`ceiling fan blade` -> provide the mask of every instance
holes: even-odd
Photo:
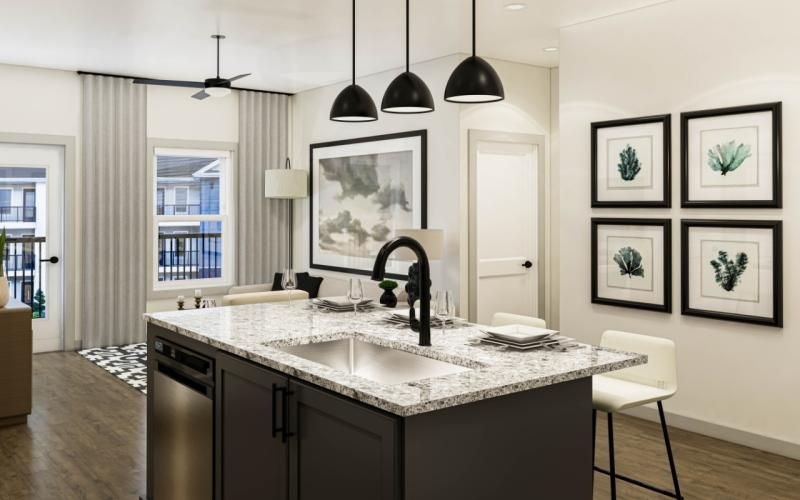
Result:
[[[206,93],[204,89],[192,95],[191,97],[200,100],[206,99],[206,98],[210,97],[210,94]]]
[[[236,76],[229,79],[228,80],[229,82],[233,82],[234,81],[251,75],[251,73],[247,73],[245,74],[241,74]]]
[[[205,83],[203,82],[184,81],[172,80],[147,79],[143,78],[137,78],[133,80],[133,83],[142,84],[157,85],[178,87],[195,88],[205,88]]]

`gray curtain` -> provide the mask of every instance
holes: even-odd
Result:
[[[288,96],[246,91],[239,91],[238,209],[237,214],[238,237],[237,249],[238,285],[271,283],[275,272],[279,272],[289,264],[290,254],[291,200],[264,199],[264,169],[283,168],[288,152]]]
[[[143,318],[146,300],[146,252],[147,247],[146,210],[147,171],[146,162],[146,85],[133,85],[130,79],[83,75],[82,152],[83,163],[81,207],[82,237],[81,315],[82,343],[83,348],[144,342],[145,332]]]

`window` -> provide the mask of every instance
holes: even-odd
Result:
[[[12,189],[0,189],[0,220],[4,220],[8,219],[11,214],[11,201]]]
[[[227,286],[232,284],[233,274],[233,235],[231,163],[231,152],[224,151],[154,148],[154,180],[153,233],[154,290],[188,289],[205,286]]]
[[[36,222],[36,193],[35,189],[23,189],[23,218],[25,222]]]

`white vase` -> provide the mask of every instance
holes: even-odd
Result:
[[[0,279],[0,307],[4,307],[9,301],[10,296],[9,289],[9,284],[7,278],[3,275]]]

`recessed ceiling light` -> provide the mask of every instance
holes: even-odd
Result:
[[[525,9],[528,6],[524,3],[509,3],[503,7],[507,10],[513,11],[517,11]]]
[[[558,47],[554,46],[551,46],[543,48],[543,51],[548,52],[555,52],[559,50]]]

